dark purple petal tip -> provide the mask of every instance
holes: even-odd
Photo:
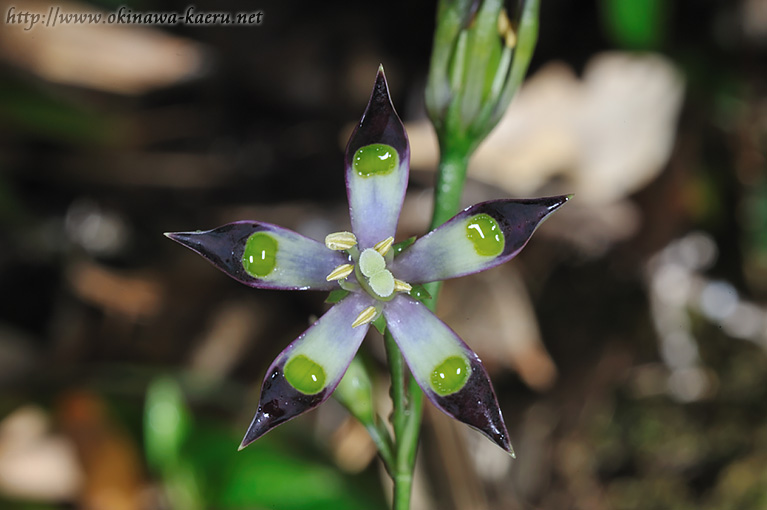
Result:
[[[509,437],[496,396],[488,375],[478,358],[470,357],[469,360],[472,371],[471,375],[463,388],[457,392],[444,397],[432,392],[427,393],[430,399],[448,415],[478,430],[504,450],[514,456]]]
[[[310,395],[299,392],[286,381],[282,371],[282,366],[273,366],[263,383],[259,405],[256,413],[245,435],[239,448],[241,450],[277,426],[318,406],[327,399],[334,388],[328,388],[316,394]]]
[[[229,224],[207,231],[199,231],[166,233],[165,236],[194,251],[217,267],[239,280],[252,279],[245,272],[240,262],[246,240],[252,234],[262,229],[259,224],[242,222]]]
[[[392,103],[386,78],[384,73],[383,66],[380,66],[376,77],[375,84],[365,111],[359,123],[352,134],[347,145],[345,160],[346,168],[350,168],[352,164],[352,159],[359,148],[372,144],[384,144],[392,146],[399,154],[400,164],[404,163],[408,168],[410,157],[409,144],[406,132],[403,124],[396,112]]]
[[[546,218],[569,200],[573,195],[555,196],[530,199],[497,200],[480,203],[470,207],[465,212],[467,216],[483,213],[487,214],[496,220],[504,234],[506,241],[503,251],[499,258],[505,261],[518,253],[527,243],[535,231]]]

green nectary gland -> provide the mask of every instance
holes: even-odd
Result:
[[[352,160],[353,167],[357,174],[362,177],[369,177],[389,174],[399,165],[399,159],[397,151],[391,146],[384,144],[371,144],[359,148],[355,153]]]
[[[469,218],[466,223],[466,236],[472,243],[477,253],[483,256],[497,256],[502,253],[505,245],[505,239],[502,231],[496,220],[487,214],[481,213]]]
[[[300,392],[309,395],[316,394],[324,388],[326,380],[325,372],[321,365],[315,362],[305,355],[299,354],[288,361],[283,369],[285,378],[291,386]]]
[[[254,277],[264,277],[270,274],[274,269],[276,265],[276,257],[278,249],[278,243],[276,239],[267,233],[263,232],[258,232],[251,235],[246,242],[242,258],[242,263],[243,267],[248,274]]]
[[[462,389],[468,380],[471,369],[468,360],[462,356],[455,355],[447,358],[441,363],[436,366],[430,377],[430,384],[433,390],[440,396],[446,396],[454,393]]]

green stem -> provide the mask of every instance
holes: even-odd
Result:
[[[395,440],[397,446],[404,427],[406,418],[406,406],[407,406],[404,382],[404,360],[390,332],[387,330],[384,335],[385,346],[391,377],[391,385],[390,394],[393,403],[392,422]]]
[[[386,470],[389,475],[393,477],[395,472],[395,468],[394,457],[392,452],[391,439],[386,429],[382,425],[377,416],[376,417],[376,422],[371,424],[366,425],[366,429],[378,450]]]
[[[435,229],[450,219],[459,211],[461,197],[466,177],[470,152],[459,149],[451,149],[444,147],[440,150],[442,155],[439,164],[432,220],[430,230]],[[432,312],[436,310],[437,298],[442,285],[441,280],[423,285],[433,298],[425,302]]]
[[[404,459],[404,463],[412,474],[415,461],[422,414],[423,393],[412,375],[409,379],[410,409],[410,413],[404,429],[400,449],[399,458]],[[408,489],[408,497],[410,492]]]
[[[439,165],[437,181],[435,191],[435,196],[431,229],[435,229],[454,216],[459,209],[462,192],[466,176],[469,155],[468,151],[458,150],[443,147],[441,159]],[[432,294],[435,298],[437,294]]]
[[[392,379],[391,384],[391,395],[393,402],[392,422],[394,430],[396,455],[391,475],[394,483],[393,510],[408,510],[410,506],[410,498],[412,490],[413,473],[421,419],[423,394],[412,376],[408,376],[409,400],[405,390],[405,381],[404,360],[390,332],[384,334],[388,360]]]
[[[394,486],[393,509],[398,510],[408,510],[412,484],[413,461],[409,460],[411,456],[410,449],[414,454],[417,443],[417,429],[413,439],[411,428],[412,415],[409,409],[405,387],[405,365],[403,357],[390,332],[387,330],[384,335],[384,339],[391,376],[391,385],[390,394],[393,402],[392,423],[395,441],[395,456],[390,474],[393,480]],[[411,393],[411,406],[413,402]]]

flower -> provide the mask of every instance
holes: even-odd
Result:
[[[503,449],[512,452],[504,421],[490,380],[477,355],[420,301],[411,295],[413,285],[462,276],[494,267],[514,257],[525,245],[541,221],[569,199],[563,196],[526,200],[495,200],[471,206],[395,255],[392,245],[409,175],[409,144],[404,128],[391,102],[383,71],[380,67],[368,107],[349,141],[345,158],[347,191],[351,218],[351,231],[328,234],[324,244],[275,225],[251,220],[232,223],[207,231],[168,233],[168,237],[197,252],[227,274],[246,285],[264,289],[325,290],[345,289],[349,294],[331,307],[322,317],[279,354],[266,372],[257,412],[242,442],[241,449],[280,424],[318,406],[328,398],[341,380],[373,321],[382,316],[418,384],[436,406],[449,415],[481,431]]]

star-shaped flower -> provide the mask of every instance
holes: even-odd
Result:
[[[272,224],[253,221],[239,221],[208,231],[170,233],[165,235],[200,254],[234,279],[255,288],[297,290],[345,290],[349,293],[279,354],[266,372],[258,409],[242,442],[241,449],[280,424],[318,406],[332,394],[353,359],[372,322],[382,316],[416,381],[431,401],[445,413],[481,431],[503,449],[512,452],[505,424],[492,385],[480,359],[456,334],[415,297],[411,286],[467,275],[502,264],[520,252],[540,223],[569,199],[566,195],[528,200],[496,200],[473,205],[399,252],[392,245],[408,179],[410,150],[406,132],[391,102],[385,77],[381,67],[366,112],[349,140],[345,158],[347,191],[351,218],[351,231],[328,234],[324,244]]]

